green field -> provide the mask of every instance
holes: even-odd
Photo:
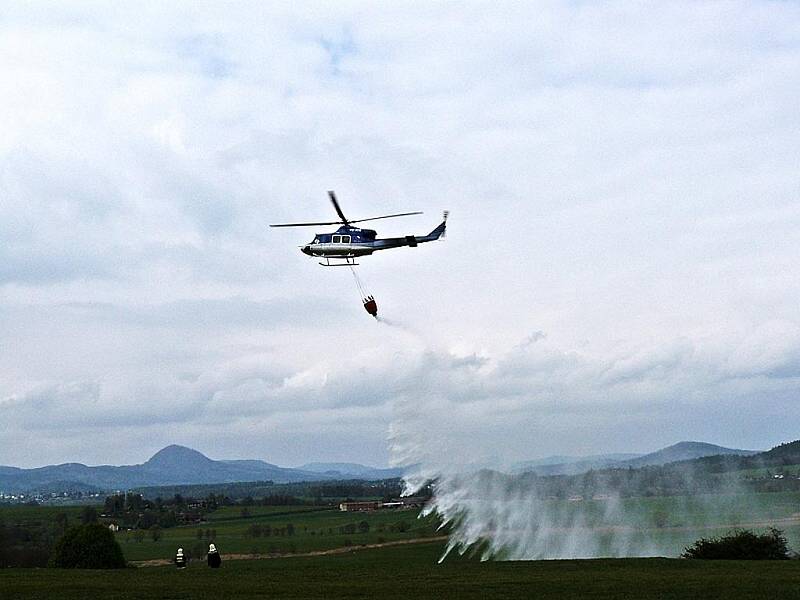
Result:
[[[306,506],[249,507],[250,517],[242,518],[241,507],[225,507],[209,515],[207,524],[162,530],[163,538],[155,542],[147,535],[138,543],[133,532],[120,532],[117,536],[127,560],[171,559],[179,546],[197,555],[212,540],[223,552],[241,554],[272,554],[298,553],[390,541],[422,538],[437,535],[434,518],[418,519],[416,510],[391,510],[363,513],[344,513],[335,509]],[[614,530],[627,529],[625,535],[636,544],[658,548],[658,553],[676,558],[685,547],[700,537],[721,535],[737,527],[763,530],[773,525],[785,531],[791,547],[800,550],[800,493],[788,492],[728,496],[660,497],[623,499],[619,510],[605,516],[603,501],[588,501],[580,503],[559,502],[562,509],[559,513],[567,521],[579,510],[585,515],[584,524],[599,529],[598,538],[610,548]],[[341,533],[340,527],[356,525],[363,521],[369,524],[369,532]],[[247,532],[254,525],[270,526],[271,536],[254,537]],[[295,527],[293,535],[279,532],[290,523]]]
[[[436,564],[443,548],[439,542],[361,551],[334,556],[281,558],[245,561],[226,561],[218,572],[198,563],[181,572],[172,567],[151,567],[118,571],[85,571],[8,569],[0,573],[0,589],[5,600],[22,598],[61,599],[106,598],[131,599],[152,598],[171,599],[278,598],[311,599],[350,598],[372,599],[417,598],[447,599],[520,598],[575,599],[586,598],[673,599],[682,598],[725,599],[800,599],[800,561],[752,562],[694,561],[671,559],[621,559],[617,560],[486,562],[457,558]]]
[[[800,464],[795,464],[793,465],[788,465],[758,468],[735,471],[734,474],[746,477],[766,477],[772,474],[784,474],[787,476],[796,476],[800,475]]]
[[[71,524],[79,523],[81,512],[86,507],[82,506],[51,506],[29,505],[0,505],[0,518],[6,522],[30,523],[31,522],[53,522],[58,514],[65,514]]]
[[[332,508],[309,505],[289,505],[287,506],[252,506],[248,507],[236,506],[225,506],[207,514],[206,519],[210,522],[216,522],[241,519],[242,511],[245,507],[252,517],[267,516],[276,516],[309,512],[317,512],[323,510],[333,510]]]
[[[210,514],[208,522],[194,526],[179,527],[162,530],[163,537],[155,543],[148,535],[138,543],[133,532],[118,532],[117,537],[127,560],[171,559],[179,546],[189,551],[206,547],[212,540],[223,552],[241,554],[299,553],[359,545],[436,536],[436,524],[433,518],[419,519],[417,510],[389,510],[365,513],[350,513],[328,508],[282,506],[284,507],[249,507],[250,517],[241,517],[241,507],[227,507]],[[254,525],[271,529],[270,535],[252,536],[247,533]],[[358,526],[362,521],[369,524],[368,532],[360,532]],[[339,528],[349,526],[356,531],[342,533]],[[292,536],[285,530],[290,523],[294,529]]]
[[[118,571],[65,571],[53,569],[0,569],[0,598],[160,598],[169,599],[212,598],[473,598],[726,598],[800,598],[800,560],[769,562],[692,561],[676,559],[613,559],[569,561],[481,561],[452,555],[438,565],[444,548],[442,540],[423,541],[438,535],[433,518],[418,519],[415,510],[389,510],[366,513],[348,513],[312,506],[247,507],[249,517],[238,507],[225,507],[209,514],[205,524],[163,530],[163,538],[156,542],[148,535],[139,543],[131,532],[120,532],[117,537],[128,561],[171,560],[177,547],[206,549],[211,531],[225,561],[220,571],[209,570],[202,561],[193,561],[185,571],[169,566],[149,566]],[[675,556],[697,538],[723,534],[738,525],[762,530],[772,523],[785,531],[792,547],[800,550],[800,493],[773,493],[709,498],[705,497],[623,499],[620,513],[641,523],[630,534],[644,541],[656,541],[666,556]],[[0,517],[8,521],[51,521],[60,512],[68,512],[70,522],[77,522],[82,508],[14,507],[0,507]],[[602,500],[562,505],[566,519],[575,510],[585,512],[589,526],[602,526],[592,518],[603,513]],[[366,550],[362,545],[414,540],[421,541]],[[260,560],[232,560],[235,554],[274,555]],[[339,548],[347,552],[317,556],[291,556]],[[269,527],[272,534],[253,537],[252,526]],[[363,520],[370,526],[366,533],[357,528]],[[350,525],[350,533],[339,530]]]
[[[299,505],[295,506],[228,506],[209,513],[206,522],[197,525],[163,529],[159,541],[153,541],[150,532],[118,532],[117,537],[127,561],[171,560],[179,546],[194,556],[201,556],[212,540],[224,554],[294,554],[379,543],[439,536],[434,518],[418,519],[416,510],[388,510],[365,513],[346,513],[330,507]],[[607,511],[607,500],[589,500],[580,502],[546,501],[566,526],[580,511],[584,527],[596,528],[602,554],[613,555],[613,537],[621,534],[639,547],[656,548],[658,554],[676,558],[685,547],[700,537],[718,536],[740,526],[761,531],[772,525],[785,531],[790,547],[800,552],[800,492],[774,492],[760,494],[672,497],[629,498],[620,500],[616,511]],[[0,521],[7,523],[42,523],[51,521],[60,513],[67,513],[70,524],[79,523],[82,507],[1,506]],[[254,535],[253,527],[261,528],[260,535]],[[368,532],[361,526],[362,520],[368,524]],[[245,508],[249,516],[242,516]]]

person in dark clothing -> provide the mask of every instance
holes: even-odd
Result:
[[[214,568],[219,568],[221,564],[221,558],[214,544],[210,544],[209,549],[207,556],[207,563],[209,567]]]
[[[181,569],[186,567],[186,560],[182,548],[179,548],[176,555],[175,562],[177,568]]]

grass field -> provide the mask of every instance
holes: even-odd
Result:
[[[198,546],[206,547],[211,540],[224,552],[253,554],[296,553],[337,548],[350,545],[359,545],[432,536],[437,534],[433,518],[418,519],[417,510],[390,510],[366,513],[348,513],[337,510],[298,506],[294,507],[249,507],[251,517],[241,518],[241,508],[227,507],[211,514],[208,523],[195,526],[179,527],[163,530],[163,537],[155,543],[149,536],[139,543],[132,532],[120,532],[117,536],[126,558],[135,561],[173,557],[178,547],[191,550]],[[254,537],[247,532],[254,525],[271,528],[270,536]],[[369,524],[368,532],[359,532],[358,526],[363,520]],[[341,533],[339,528],[349,526],[355,531]],[[287,527],[290,523],[294,529],[293,535],[288,535]],[[209,531],[213,533],[210,537],[205,534]]]
[[[299,599],[359,598],[366,599],[423,598],[452,599],[518,598],[579,599],[585,598],[654,599],[702,598],[711,600],[760,599],[800,599],[800,561],[753,562],[699,561],[671,559],[621,559],[617,560],[486,562],[457,558],[436,564],[443,548],[439,542],[371,550],[361,550],[341,555],[305,558],[301,557],[243,561],[226,561],[217,572],[198,564],[181,571],[171,567],[156,567],[110,571],[73,571],[46,569],[34,570],[10,569],[0,572],[0,588],[4,600],[17,599],[151,598],[166,599],[284,598]]]
[[[276,516],[309,512],[317,512],[331,509],[310,505],[298,505],[296,506],[291,505],[287,506],[256,506],[246,507],[252,517],[269,516]],[[209,513],[206,518],[210,522],[218,522],[241,519],[241,512],[244,507],[238,506],[226,506],[220,508],[213,512]]]
[[[58,514],[66,514],[71,524],[76,524],[80,519],[80,515],[85,507],[81,506],[55,506],[21,505],[0,505],[0,519],[10,523],[15,522],[19,523],[42,522],[52,522]]]
[[[562,509],[552,513],[561,515],[565,521],[570,521],[574,513],[581,512],[588,524],[600,526],[619,526],[627,524],[635,524],[645,527],[696,527],[712,525],[735,526],[748,523],[787,519],[800,516],[800,492],[771,492],[723,495],[663,496],[625,498],[619,501],[619,508],[610,514],[606,514],[606,500],[590,500],[572,503],[553,499],[552,504],[560,503]]]
[[[134,532],[119,532],[117,537],[127,560],[136,561],[173,558],[178,546],[197,556],[213,541],[224,554],[288,554],[438,536],[433,518],[419,519],[415,510],[390,510],[366,513],[346,513],[330,508],[310,506],[247,506],[250,517],[242,518],[242,507],[223,507],[208,515],[207,522],[194,526],[162,529],[162,538],[154,543],[147,531],[140,542]],[[685,547],[700,537],[719,536],[738,526],[761,530],[773,525],[785,531],[790,547],[800,552],[800,493],[788,492],[723,496],[659,497],[622,499],[620,510],[604,515],[604,501],[590,501],[578,503],[559,501],[563,509],[560,514],[568,521],[572,512],[582,511],[585,525],[598,528],[599,539],[611,538],[617,529],[631,528],[627,535],[633,544],[658,548],[659,555],[677,557]],[[58,513],[67,513],[71,524],[79,522],[81,507],[2,506],[0,510],[0,519],[7,523],[22,522],[32,523],[51,521]],[[262,536],[252,536],[252,526],[262,527]],[[365,533],[357,527],[364,520],[370,529]],[[290,523],[294,529],[291,536],[287,530]],[[271,535],[263,535],[268,526]]]
[[[213,531],[224,561],[221,571],[210,570],[199,560],[180,572],[172,566],[132,568],[121,571],[66,571],[51,569],[0,569],[0,598],[159,598],[168,599],[210,598],[446,598],[658,598],[751,599],[800,598],[800,562],[715,562],[672,559],[620,559],[616,560],[484,562],[452,555],[438,565],[444,546],[441,540],[364,550],[360,545],[425,538],[437,535],[433,519],[417,519],[416,511],[409,510],[350,513],[310,506],[248,507],[250,516],[243,518],[240,507],[227,507],[210,514],[207,524],[163,530],[163,538],[155,543],[148,537],[138,543],[131,534],[117,534],[127,560],[172,559],[178,546],[207,548],[207,531]],[[793,549],[800,549],[800,494],[775,493],[713,499],[711,503],[701,498],[645,498],[625,500],[624,513],[645,515],[640,522],[648,523],[651,515],[667,515],[659,526],[642,527],[634,533],[644,539],[657,540],[666,555],[677,556],[683,547],[700,537],[719,535],[737,525],[764,528],[773,524],[785,530]],[[71,522],[77,521],[81,508],[70,509],[39,507],[2,507],[0,515],[8,521],[52,520],[58,512],[68,512]],[[321,556],[285,556],[256,560],[227,560],[232,554],[288,554],[346,547],[353,551]],[[271,527],[270,537],[247,534],[250,526]],[[581,509],[589,513],[600,508],[589,501]],[[368,532],[359,532],[357,526],[362,520],[370,524]],[[339,532],[349,524],[356,532]],[[295,533],[289,536],[286,529],[291,522]]]
[[[776,467],[749,469],[735,471],[733,474],[748,477],[766,477],[770,474],[777,474],[782,473],[788,476],[796,476],[800,475],[800,465],[796,464],[794,465],[787,465]]]
[[[416,511],[408,510],[361,513],[344,513],[337,510],[304,506],[290,507],[249,507],[251,517],[242,519],[240,507],[227,507],[210,514],[208,523],[197,526],[181,527],[164,530],[162,539],[155,543],[147,536],[139,543],[132,533],[120,532],[117,536],[127,560],[170,559],[179,546],[190,551],[213,540],[223,552],[256,554],[297,553],[389,541],[436,536],[436,522],[432,518],[418,519]],[[677,557],[685,547],[700,537],[721,535],[736,527],[746,527],[761,530],[773,525],[785,531],[791,547],[800,551],[800,493],[767,493],[742,496],[632,498],[624,500],[619,517],[626,516],[635,524],[629,538],[643,546],[655,541],[661,555]],[[593,523],[592,514],[602,515],[602,501],[590,501],[572,505],[562,502],[566,508],[563,514],[568,519],[570,511],[585,511],[587,524],[603,529],[627,527],[625,519]],[[286,527],[290,522],[294,527],[294,535],[248,536],[247,531],[252,525],[269,526],[273,532]],[[369,533],[340,533],[340,527],[359,524],[362,520],[369,524]],[[613,533],[608,532],[597,534],[610,539]],[[209,530],[215,533],[212,540],[205,535]],[[663,515],[663,522],[657,523],[656,515]]]

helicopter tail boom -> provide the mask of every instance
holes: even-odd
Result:
[[[446,230],[447,212],[445,212],[444,218],[441,224],[428,234],[421,236],[415,236],[411,235],[395,238],[382,238],[374,241],[372,247],[372,251],[382,250],[406,246],[411,247],[415,247],[423,243],[435,241],[441,239],[444,235]]]

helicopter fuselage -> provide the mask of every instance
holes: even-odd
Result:
[[[445,232],[446,219],[428,235],[418,236],[411,235],[393,238],[377,238],[377,231],[344,225],[332,233],[317,233],[311,242],[300,248],[304,254],[315,257],[346,259],[369,255],[376,251],[406,246],[414,247],[421,243],[439,240]]]

